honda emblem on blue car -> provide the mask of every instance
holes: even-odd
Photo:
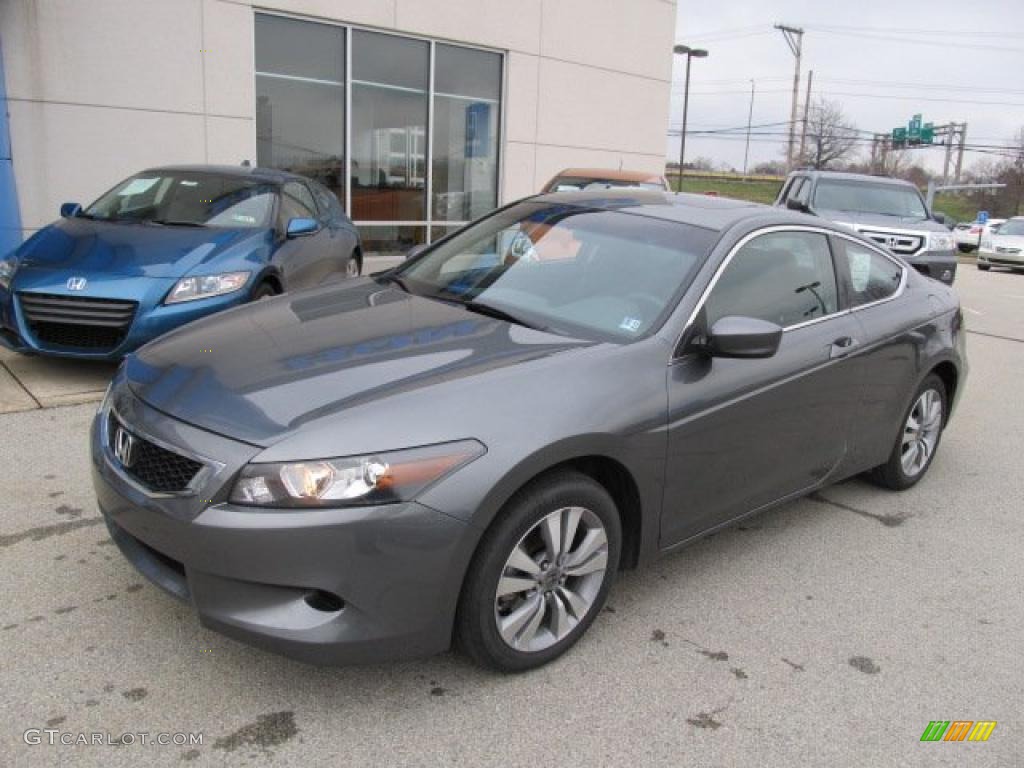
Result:
[[[124,468],[130,468],[134,461],[135,439],[133,435],[120,426],[115,432],[113,449],[115,456]]]
[[[66,285],[67,285],[68,290],[75,291],[80,291],[85,289],[87,285],[87,278],[77,276],[69,278]]]

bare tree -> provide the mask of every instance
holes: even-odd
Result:
[[[847,117],[837,102],[819,98],[811,104],[807,118],[807,141],[804,153],[800,159],[800,165],[810,165],[817,169],[826,168],[846,159],[854,153],[858,144],[858,129]]]

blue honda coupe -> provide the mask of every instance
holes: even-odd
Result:
[[[149,169],[122,182],[85,209],[70,202],[61,207],[61,219],[33,235],[0,264],[0,344],[21,351],[82,358],[117,359],[159,335],[191,321],[234,306],[280,293],[361,274],[363,259],[357,231],[329,189],[304,177],[273,170],[245,167],[183,166]]]

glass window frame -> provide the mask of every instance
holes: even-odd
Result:
[[[345,154],[344,167],[344,200],[339,200],[339,204],[346,215],[358,228],[383,227],[424,227],[426,245],[433,242],[433,233],[436,228],[450,229],[468,224],[469,220],[439,219],[433,215],[433,154],[436,54],[438,45],[458,47],[499,55],[500,59],[500,79],[496,143],[496,210],[504,205],[503,185],[505,164],[506,109],[508,85],[508,52],[502,49],[374,28],[327,19],[313,18],[299,14],[254,8],[254,15],[279,17],[314,24],[327,25],[345,29],[345,79],[344,88],[345,100],[344,139]],[[356,220],[352,218],[351,172],[352,166],[352,101],[353,73],[352,60],[354,31],[364,31],[424,42],[429,45],[429,65],[427,103],[428,107],[425,142],[426,206],[424,218],[416,220]]]

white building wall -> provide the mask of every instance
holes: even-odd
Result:
[[[25,236],[55,219],[62,201],[89,202],[124,177],[144,167],[172,163],[236,163],[256,157],[253,64],[253,8],[271,10],[506,50],[505,134],[502,143],[502,203],[536,192],[560,168],[577,165],[660,171],[664,166],[676,4],[671,0],[263,0],[255,5],[245,0],[6,0],[0,2],[0,32],[3,42],[15,171]]]

